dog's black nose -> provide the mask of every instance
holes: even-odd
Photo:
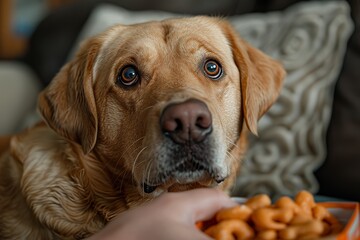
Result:
[[[204,102],[195,99],[191,99],[184,102],[170,105],[165,108],[160,119],[161,128],[163,133],[171,138],[174,142],[179,144],[183,144],[187,142],[193,142],[197,143],[201,142],[211,133],[212,129],[212,117],[210,112],[208,108]]]

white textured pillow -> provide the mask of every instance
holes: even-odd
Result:
[[[349,16],[349,8],[345,1],[336,2],[311,2],[298,4],[284,11],[265,14],[252,14],[228,18],[242,37],[252,44],[283,63],[288,74],[279,100],[261,120],[259,124],[259,138],[252,137],[250,149],[244,161],[242,170],[233,191],[234,195],[249,196],[260,192],[272,195],[293,194],[300,190],[305,189],[315,193],[319,187],[312,172],[323,163],[326,152],[325,136],[331,115],[333,90],[334,84],[340,71],[347,41],[352,30],[352,23]],[[117,23],[129,24],[182,16],[163,12],[132,12],[110,5],[101,5],[92,14],[80,35],[78,42],[99,32]]]

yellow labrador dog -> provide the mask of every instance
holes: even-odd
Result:
[[[278,97],[285,73],[280,64],[242,40],[224,19],[206,17],[193,17],[140,24],[128,26],[118,25],[85,42],[75,58],[61,69],[53,81],[39,96],[39,110],[46,124],[42,123],[12,138],[8,147],[8,142],[3,140],[1,149],[5,150],[0,161],[0,239],[79,239],[89,236],[103,228],[108,221],[127,209],[140,204],[168,191],[179,191],[202,187],[215,187],[228,191],[234,182],[247,144],[246,136],[248,132],[257,133],[257,121]]]

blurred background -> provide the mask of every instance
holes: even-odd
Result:
[[[65,63],[82,29],[92,12],[102,3],[109,3],[132,11],[157,10],[180,14],[203,14],[217,16],[244,16],[249,14],[278,12],[286,9],[300,2],[315,2],[315,1],[281,0],[134,0],[0,0],[0,135],[12,134],[20,130],[36,119],[34,112],[37,93],[46,86]],[[349,40],[346,44],[345,57],[339,66],[341,70],[336,79],[331,110],[331,118],[326,131],[326,154],[321,165],[316,168],[315,175],[320,187],[316,193],[322,195],[342,199],[360,201],[360,0],[347,0],[350,10],[350,14],[354,27]]]

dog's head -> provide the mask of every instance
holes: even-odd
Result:
[[[74,60],[65,66],[39,98],[39,108],[46,122],[59,134],[68,139],[81,145],[85,153],[94,152],[107,170],[114,176],[119,176],[126,172],[142,194],[157,194],[163,191],[180,190],[198,186],[215,186],[237,172],[239,157],[234,155],[241,146],[240,135],[248,130],[257,135],[257,121],[278,97],[284,75],[284,71],[280,64],[240,39],[226,21],[217,18],[201,17],[175,19],[128,26],[116,26],[84,43]]]

